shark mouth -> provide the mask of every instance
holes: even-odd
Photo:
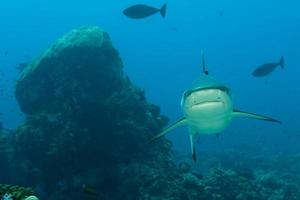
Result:
[[[193,104],[191,107],[198,107],[207,106],[218,105],[222,105],[226,104],[222,101],[204,101],[206,102],[201,102]]]

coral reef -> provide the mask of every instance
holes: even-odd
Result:
[[[12,159],[21,161],[12,167],[17,178],[17,183],[22,184],[28,183],[29,177],[31,185],[39,188],[46,194],[52,194],[42,198],[57,199],[57,195],[62,199],[73,197],[78,199],[83,184],[92,185],[100,191],[101,198],[117,199],[127,195],[120,189],[126,180],[129,166],[133,163],[136,168],[157,168],[158,173],[169,164],[169,153],[171,146],[167,140],[162,140],[158,143],[149,145],[147,141],[167,123],[168,119],[160,114],[159,107],[147,103],[144,91],[134,86],[122,70],[123,66],[118,53],[113,47],[107,33],[96,27],[85,27],[72,31],[60,39],[42,55],[24,69],[17,83],[15,93],[22,111],[28,114],[24,122],[16,131],[13,144],[16,149]],[[119,195],[115,197],[110,195]]]
[[[17,186],[0,184],[0,194],[1,200],[31,200],[29,199],[35,200],[39,200],[34,196],[33,195],[33,190],[30,188],[26,188]]]
[[[0,164],[1,168],[0,175],[2,184],[3,183],[10,183],[11,179],[13,175],[11,170],[11,166],[12,162],[15,162],[12,159],[12,157],[14,153],[14,149],[12,145],[11,144],[13,139],[12,136],[13,132],[6,130],[2,129],[1,131],[0,129]]]

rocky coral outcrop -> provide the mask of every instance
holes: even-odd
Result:
[[[124,76],[122,70],[122,63],[118,53],[112,45],[108,35],[98,27],[90,27],[73,30],[60,39],[39,57],[28,65],[22,72],[16,86],[15,94],[22,111],[27,114],[50,113],[55,113],[64,111],[68,109],[73,109],[76,105],[80,107],[82,102],[94,101],[107,99],[113,93],[122,91],[126,88],[129,89],[130,85],[128,81]]]
[[[32,189],[31,188],[19,187],[21,186],[10,185],[0,184],[0,196],[1,200],[38,200],[33,194],[34,193]]]
[[[154,167],[167,165],[169,160],[170,143],[164,140],[150,146],[147,142],[152,135],[158,133],[167,122],[167,118],[160,115],[159,107],[147,103],[144,91],[134,86],[122,70],[123,66],[117,50],[113,47],[109,35],[97,27],[84,27],[70,32],[60,39],[43,54],[24,69],[17,84],[15,93],[20,107],[27,115],[25,121],[16,131],[14,144],[15,148],[14,159],[20,161],[13,167],[19,183],[28,183],[28,179],[34,187],[43,187],[43,191],[52,195],[47,199],[57,199],[57,195],[64,199],[73,195],[75,200],[81,195],[73,191],[82,192],[81,188],[83,184],[90,184],[97,188],[103,199],[113,199],[112,195],[125,196],[119,188],[127,178],[121,171],[132,163],[136,163],[140,167]]]

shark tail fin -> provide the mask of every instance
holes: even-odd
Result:
[[[165,135],[172,130],[178,127],[186,124],[186,119],[187,118],[183,117],[182,118],[178,120],[173,124],[165,129],[159,134],[150,139],[149,143],[150,142],[152,142],[160,138]]]
[[[165,18],[167,9],[167,4],[166,3],[161,7],[160,12],[160,13],[163,18]]]
[[[241,116],[253,118],[259,120],[270,121],[268,122],[282,123],[278,120],[274,119],[270,117],[265,116],[252,113],[242,111],[234,109],[236,110],[233,111],[235,117],[236,116]]]
[[[284,69],[284,58],[285,57],[281,56],[280,61],[279,63],[282,69]]]

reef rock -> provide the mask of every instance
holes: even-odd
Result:
[[[97,27],[86,27],[78,29],[72,31],[60,39],[39,57],[28,65],[22,72],[16,86],[15,94],[22,111],[28,114],[45,113],[53,113],[67,109],[71,109],[67,107],[79,105],[83,101],[93,98],[100,101],[114,92],[119,91],[128,86],[128,80],[123,76],[122,67],[122,63],[118,53],[113,47],[108,34]]]
[[[31,188],[27,188],[14,185],[6,185],[0,184],[0,194],[1,200],[38,200],[35,196],[31,195],[33,194],[33,190]],[[36,198],[33,198],[34,197]]]
[[[23,124],[16,130],[13,143],[14,151],[12,168],[15,180],[19,184],[28,184],[35,188],[39,188],[39,199],[84,199],[86,194],[82,189],[82,185],[92,185],[100,199],[132,199],[132,197],[141,195],[142,189],[134,189],[135,192],[127,193],[131,188],[126,187],[126,183],[142,186],[143,175],[139,174],[149,169],[149,179],[151,180],[163,173],[163,169],[169,165],[170,161],[169,152],[171,148],[170,142],[164,139],[152,144],[148,144],[149,139],[160,131],[167,122],[167,118],[161,115],[159,107],[147,103],[144,91],[133,85],[129,79],[123,72],[123,64],[116,49],[112,45],[109,35],[97,27],[84,27],[70,32],[60,39],[40,56],[24,69],[17,83],[15,93],[21,109],[28,114]],[[138,180],[133,177],[142,178]],[[131,167],[138,167],[136,170]]]

